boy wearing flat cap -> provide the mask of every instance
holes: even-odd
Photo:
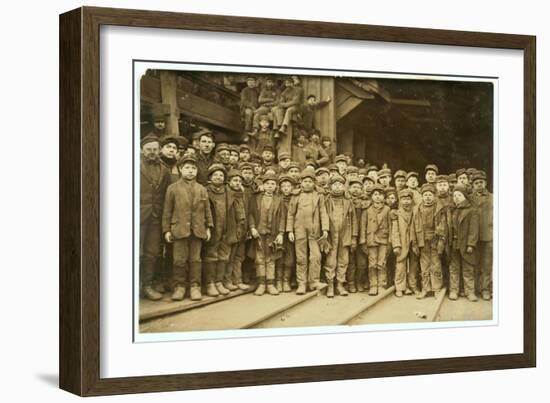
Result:
[[[336,277],[336,291],[338,295],[344,296],[349,295],[344,285],[346,281],[346,274],[349,262],[349,256],[350,250],[354,252],[357,246],[358,230],[358,225],[354,206],[351,200],[345,197],[345,190],[346,180],[340,176],[333,177],[330,181],[330,193],[325,200],[326,209],[329,219],[329,241],[330,249],[328,253],[324,267],[325,277],[328,283],[327,293],[327,297],[331,298],[334,297],[334,281]]]
[[[295,273],[296,258],[294,245],[289,241],[287,232],[286,231],[286,222],[290,201],[293,195],[295,181],[288,175],[283,175],[278,177],[279,187],[279,194],[281,198],[282,208],[282,220],[281,224],[284,228],[285,232],[283,235],[282,256],[276,263],[276,288],[281,292],[291,292],[291,280]]]
[[[174,291],[172,295],[172,300],[182,300],[185,295],[187,284],[189,284],[190,297],[193,301],[202,299],[201,288],[201,251],[203,241],[209,241],[214,223],[206,189],[196,182],[197,174],[197,163],[195,158],[185,157],[178,161],[181,178],[167,188],[162,219],[162,229],[166,242],[173,243],[173,279]]]
[[[406,177],[407,173],[403,170],[397,170],[394,175],[394,183],[396,190],[397,188],[398,196],[400,191],[406,188]]]
[[[259,119],[260,128],[255,137],[255,141],[251,143],[255,145],[255,151],[262,154],[264,147],[268,146],[274,149],[275,145],[274,131],[270,129],[269,124],[270,124],[269,119],[267,115],[261,115]]]
[[[350,293],[363,292],[368,285],[367,272],[367,256],[361,248],[355,248],[355,250],[350,250],[350,260],[347,272],[347,280],[348,290]],[[360,224],[361,218],[364,212],[371,204],[370,200],[364,197],[362,181],[356,180],[348,181],[348,191],[351,202],[354,206],[357,223]]]
[[[280,92],[274,85],[275,83],[273,77],[266,77],[264,84],[260,92],[258,99],[259,107],[255,110],[253,120],[253,128],[255,133],[257,133],[259,126],[259,120],[260,116],[268,116],[272,111],[273,107],[277,104]]]
[[[479,260],[479,287],[483,300],[490,300],[492,293],[492,276],[493,254],[493,196],[487,189],[487,177],[485,171],[478,171],[472,175],[473,187],[473,200],[479,209],[480,225],[478,246]]]
[[[162,250],[162,233],[161,222],[166,191],[170,183],[170,173],[162,164],[159,158],[159,141],[157,137],[152,135],[147,135],[141,141],[140,176],[140,263],[141,281],[145,296],[151,300],[158,300],[162,299],[162,294],[153,287],[155,277],[160,277],[159,266]]]
[[[348,160],[346,156],[342,154],[340,154],[335,157],[335,163],[338,168],[340,176],[345,177],[345,176],[347,172],[348,162],[347,163]]]
[[[395,295],[402,298],[403,294],[409,295],[413,293],[419,295],[419,289],[417,284],[419,251],[416,240],[416,234],[414,229],[413,210],[413,192],[409,189],[402,189],[399,194],[399,208],[389,214],[392,221],[391,232],[392,245],[394,254],[396,258],[396,266],[394,283],[396,290]]]
[[[247,144],[241,144],[239,147],[239,162],[241,163],[246,162],[250,162],[251,155],[250,148]]]
[[[241,117],[244,122],[244,130],[249,133],[252,129],[253,117],[254,113],[258,107],[258,91],[256,87],[256,80],[253,76],[248,77],[246,82],[247,86],[241,91],[240,98],[240,107]]]
[[[451,240],[450,274],[449,299],[454,300],[458,298],[460,279],[462,278],[466,297],[473,302],[477,301],[477,297],[475,293],[475,267],[478,261],[478,246],[480,227],[480,221],[478,209],[470,202],[468,188],[461,184],[457,184],[453,192],[453,199],[455,207],[452,212],[452,222],[450,234]]]
[[[266,291],[271,295],[278,295],[279,292],[275,285],[275,261],[281,257],[281,251],[283,243],[283,237],[285,230],[283,211],[281,199],[276,193],[277,181],[277,177],[272,174],[265,174],[263,177],[263,191],[255,196],[251,201],[249,209],[249,226],[250,232],[255,241],[251,244],[255,247],[256,276],[258,284],[254,294],[258,296],[264,295]]]
[[[316,191],[321,194],[327,196],[330,192],[330,171],[326,168],[322,167],[315,170],[316,184]]]
[[[386,268],[387,250],[389,239],[390,224],[389,217],[390,208],[384,203],[385,195],[384,190],[380,184],[376,184],[373,188],[372,193],[372,205],[362,214],[360,229],[360,244],[368,258],[369,295],[377,295],[380,288],[384,289],[387,288],[387,273]]]
[[[321,255],[319,241],[328,240],[329,222],[324,201],[324,197],[314,190],[315,176],[312,170],[303,170],[301,176],[301,192],[292,198],[289,205],[286,228],[289,240],[295,244],[296,258],[296,274],[298,285],[297,294],[301,295],[306,293],[306,282],[310,289],[321,289],[320,279]]]
[[[425,167],[425,177],[426,183],[430,184],[435,185],[436,181],[436,178],[439,173],[438,167],[434,164],[430,164]]]
[[[229,159],[229,163],[230,169],[234,169],[237,168],[239,162],[240,156],[239,147],[236,145],[231,144],[230,146],[229,144],[229,152],[230,154]]]
[[[328,161],[325,165],[331,164],[335,162],[334,160],[336,155],[334,149],[331,145],[332,142],[329,136],[322,136],[321,139],[322,146],[324,150],[328,157]]]
[[[375,165],[370,165],[366,167],[367,171],[367,176],[371,178],[373,180],[374,184],[377,184],[378,182],[378,167]]]
[[[378,180],[384,189],[388,188],[390,186],[391,178],[391,170],[388,168],[384,168],[380,170],[379,170],[377,176],[378,174]]]
[[[243,179],[242,174],[239,170],[230,170],[227,176],[228,180],[227,193],[227,222],[226,231],[224,235],[225,243],[230,246],[229,261],[223,282],[225,288],[231,290],[235,288],[242,290],[246,290],[250,287],[243,283],[242,266],[245,256],[245,246],[248,227],[247,218],[248,220],[248,197],[244,194],[242,183]]]
[[[443,278],[441,264],[441,256],[444,252],[447,233],[443,215],[439,211],[440,207],[436,201],[435,192],[435,188],[432,184],[426,183],[421,188],[422,202],[416,209],[413,217],[417,243],[420,250],[420,264],[421,270],[422,288],[421,293],[417,295],[417,299],[421,299],[426,297],[428,293],[432,291],[436,294],[441,290]]]
[[[415,206],[421,205],[422,201],[422,197],[419,191],[418,190],[418,173],[416,172],[408,172],[406,176],[406,188],[407,188],[411,190],[413,194],[413,201]]]
[[[205,242],[203,254],[204,268],[204,277],[206,285],[206,291],[209,296],[227,295],[231,291],[236,290],[235,286],[228,287],[227,276],[230,251],[230,245],[226,242],[228,206],[227,193],[225,184],[226,180],[227,172],[222,164],[213,164],[209,169],[209,182],[206,187],[213,219],[214,227],[211,238]]]

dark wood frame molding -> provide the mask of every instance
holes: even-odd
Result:
[[[60,388],[82,396],[303,382],[518,368],[536,366],[536,57],[536,40],[534,36],[351,24],[150,11],[84,7],[60,15],[60,312]],[[524,274],[524,352],[517,354],[318,366],[119,378],[100,378],[99,256],[100,234],[99,196],[100,192],[99,105],[99,39],[101,25],[110,25],[329,38],[524,50],[524,56]]]

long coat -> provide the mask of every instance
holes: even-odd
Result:
[[[344,247],[351,246],[353,238],[357,239],[359,232],[357,219],[353,202],[349,199],[343,197],[343,220],[344,220],[341,232],[339,236]],[[325,200],[326,209],[329,219],[329,242],[330,240],[330,235],[334,235],[336,231],[334,225],[334,199],[329,195]]]
[[[446,214],[447,208],[440,203],[436,202],[434,209],[434,239],[446,238],[448,236],[449,228],[447,227]],[[413,217],[417,243],[419,248],[425,247],[425,235],[422,220],[422,213],[424,209],[422,204],[414,207],[414,212]]]
[[[155,161],[150,163],[142,160],[140,163],[140,222],[144,224],[151,216],[161,219],[162,215],[165,197],[167,188],[170,184],[170,175],[167,169],[162,165],[160,161]]]
[[[326,209],[323,196],[314,191],[313,193],[313,211],[311,217],[311,222],[307,223],[303,221],[303,218],[298,218],[297,216],[298,210],[303,208],[300,200],[304,197],[304,193],[299,193],[292,198],[289,204],[286,229],[289,232],[294,232],[295,238],[298,239],[304,239],[308,237],[317,239],[321,237],[323,231],[329,231],[329,218]],[[306,228],[311,228],[311,230],[308,234]]]
[[[472,195],[472,199],[477,206],[479,210],[480,222],[480,229],[479,240],[481,241],[488,242],[493,240],[493,195],[487,191],[486,193],[481,195],[475,194]]]
[[[181,239],[189,237],[192,234],[198,238],[202,239],[206,239],[206,229],[213,226],[213,220],[208,195],[206,189],[201,185],[194,181],[187,181],[181,179],[168,187],[166,194],[162,222],[163,233],[170,231],[175,239]]]
[[[226,232],[224,235],[224,239],[227,244],[232,245],[245,239],[247,231],[247,211],[246,207],[247,199],[246,195],[242,191],[239,196],[234,190],[227,188],[227,217]]]
[[[412,245],[416,240],[416,235],[414,227],[413,213],[412,209],[408,214],[401,208],[391,211],[390,216],[392,221],[391,230],[391,242],[393,248],[401,248],[400,254],[396,256],[397,262],[403,261],[409,254]]]
[[[359,244],[366,244],[368,247],[382,245],[387,245],[389,240],[389,233],[390,229],[389,214],[390,209],[386,204],[378,211],[372,204],[368,209],[364,210],[362,214],[360,228],[360,237]]]
[[[284,207],[280,196],[276,195],[272,195],[271,216],[271,225],[270,232],[271,236],[275,237],[280,233],[284,233],[285,227],[284,220],[285,222],[284,211]],[[254,228],[258,230],[258,226],[262,212],[262,200],[265,194],[259,193],[250,198],[249,209],[248,225],[250,229]],[[247,252],[249,257],[254,258],[255,256],[257,243],[253,239]],[[273,261],[281,258],[282,252],[280,251],[272,254]]]
[[[478,209],[473,206],[472,203],[466,200],[463,206],[459,206],[455,208],[452,214],[453,218],[452,219],[457,221],[451,227],[450,235],[453,240],[456,236],[455,242],[457,247],[460,251],[463,258],[470,264],[476,264],[478,259],[477,242],[478,244],[480,226],[479,213]],[[470,254],[466,253],[467,246],[474,248],[474,252]],[[453,228],[456,224],[456,234]]]

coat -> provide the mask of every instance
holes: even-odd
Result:
[[[204,154],[200,152],[197,153],[197,177],[196,181],[202,185],[206,185],[208,181],[208,170],[210,166],[214,163],[214,153],[213,151],[209,154]]]
[[[140,166],[140,222],[144,223],[152,217],[162,218],[165,197],[167,188],[170,184],[170,174],[166,168],[161,164],[160,160],[150,163],[142,160]]]
[[[248,197],[241,191],[239,195],[234,190],[227,188],[227,217],[226,232],[224,235],[224,239],[227,244],[232,245],[245,239],[247,232],[247,208],[245,207],[248,200]]]
[[[393,248],[401,248],[400,254],[396,256],[396,261],[400,262],[406,259],[408,256],[412,246],[416,241],[416,235],[414,227],[413,213],[412,208],[408,216],[402,208],[399,209],[390,211],[390,219],[392,220],[391,231],[391,242]]]
[[[207,192],[203,186],[194,181],[189,182],[183,179],[181,179],[168,187],[166,194],[162,219],[162,224],[163,234],[170,231],[175,239],[181,239],[189,237],[192,234],[198,238],[202,239],[206,239],[206,229],[213,226],[213,220]]]
[[[479,211],[467,199],[463,206],[458,206],[453,210],[452,215],[453,224],[450,230],[450,236],[456,244],[456,248],[459,249],[462,256],[469,264],[476,264],[478,259],[477,244],[479,239],[480,227]],[[467,246],[474,248],[474,252],[470,254],[466,253]]]
[[[448,229],[446,219],[446,212],[448,209],[436,201],[434,211],[434,240],[445,239],[448,235]],[[414,207],[414,212],[413,217],[417,243],[419,248],[425,247],[425,235],[422,221],[422,217],[421,213],[424,208],[422,204]]]
[[[354,239],[356,242],[359,234],[357,218],[353,202],[349,199],[343,197],[343,217],[344,223],[340,235],[341,242],[344,247],[351,246]],[[330,240],[330,235],[335,234],[334,221],[334,201],[331,195],[325,198],[326,209],[329,219],[329,242]]]
[[[322,231],[329,231],[329,219],[324,201],[324,197],[316,192],[313,192],[313,212],[311,218],[311,222],[307,223],[303,221],[303,217],[297,217],[298,210],[303,208],[301,201],[305,194],[301,192],[294,196],[293,196],[289,204],[286,229],[289,232],[294,232],[295,238],[298,239],[304,239],[308,237],[317,239],[322,236]],[[311,232],[308,234],[306,228],[311,226]]]
[[[283,214],[284,208],[281,197],[277,195],[273,195],[271,210],[271,224],[270,233],[273,238],[280,234],[283,234],[285,229],[285,223],[284,225],[285,218]],[[259,193],[250,198],[249,211],[249,216],[248,225],[250,229],[257,228],[260,221],[260,217],[262,213],[262,199],[264,195],[263,193]],[[252,238],[247,253],[250,258],[255,258],[257,242]],[[282,251],[278,251],[277,253],[273,253],[272,256],[273,260],[279,259],[282,255]]]
[[[386,204],[378,211],[373,204],[367,209],[363,211],[361,219],[360,230],[360,237],[359,244],[366,244],[367,247],[382,245],[387,245],[389,240],[389,231],[390,229],[389,214],[390,209]]]
[[[472,199],[479,209],[480,227],[479,240],[485,242],[489,242],[493,240],[493,196],[490,192],[486,192],[483,194],[473,194]]]

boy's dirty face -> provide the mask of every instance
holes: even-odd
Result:
[[[346,175],[346,178],[349,182],[350,180],[354,180],[358,179],[359,176],[357,172],[351,172]]]
[[[177,146],[173,143],[167,143],[161,148],[160,152],[164,157],[172,159],[175,158],[178,152]]]
[[[166,125],[165,121],[161,119],[159,120],[155,120],[154,125],[155,128],[159,130],[164,130]]]
[[[322,144],[324,148],[330,148],[331,144],[331,142],[329,141],[323,141]]]
[[[395,187],[399,190],[403,189],[405,186],[406,182],[405,178],[401,177],[397,177],[395,180]]]
[[[483,191],[486,187],[486,181],[482,179],[476,179],[473,183],[473,185],[474,191],[478,192]]]
[[[155,141],[147,143],[142,146],[142,154],[144,158],[151,161],[157,159],[159,154],[159,143]]]
[[[358,173],[357,177],[362,183],[365,177],[365,174],[363,173]]]
[[[262,171],[262,168],[260,164],[254,164],[254,175],[259,176],[257,175],[261,175]]]
[[[307,98],[307,104],[310,105],[314,105],[316,102],[316,97],[312,96],[311,96]]]
[[[267,162],[271,162],[273,159],[273,153],[271,151],[265,150],[262,153],[262,159]]]
[[[195,157],[196,155],[196,149],[191,147],[190,147],[186,149],[184,155],[188,156],[192,156]]]
[[[400,206],[401,206],[406,209],[412,206],[412,202],[413,202],[412,198],[409,196],[404,196],[400,198],[399,201]]]
[[[301,180],[301,186],[302,188],[305,192],[312,191],[314,187],[314,182],[311,178],[307,177]]]
[[[248,78],[247,81],[247,85],[250,89],[251,88],[255,87],[255,79],[251,78]]]
[[[222,150],[218,152],[218,156],[221,162],[225,164],[229,163],[230,159],[230,152],[227,150]]]
[[[436,183],[436,189],[439,195],[446,195],[449,191],[449,183],[445,181],[441,181]]]
[[[269,126],[269,120],[267,119],[261,119],[259,123],[262,130],[263,128],[264,130],[268,128]]]
[[[468,175],[465,173],[457,177],[457,183],[464,185],[467,185],[469,182]]]
[[[250,160],[250,151],[246,149],[245,149],[241,151],[240,150],[239,157],[240,161],[247,162]]]
[[[298,144],[305,144],[306,140],[306,136],[303,134],[299,134],[297,140]]]
[[[294,179],[298,178],[299,174],[299,169],[294,167],[293,167],[288,170],[288,175]]]
[[[417,188],[418,184],[418,179],[415,177],[410,177],[406,182],[407,187],[413,189]]]
[[[320,142],[320,138],[318,134],[315,133],[311,135],[311,141],[315,144],[319,144]]]
[[[388,195],[386,199],[386,204],[391,207],[393,207],[396,203],[397,199],[395,194],[392,193]]]
[[[378,175],[376,171],[372,170],[367,173],[367,176],[370,178],[376,183],[378,179]]]
[[[292,76],[291,78],[294,85],[299,85],[300,83],[300,78],[297,76]]]
[[[364,181],[363,186],[364,191],[368,192],[372,191],[373,186],[374,188],[374,183],[369,177],[369,179]]]
[[[341,172],[345,172],[345,171],[347,167],[347,162],[345,161],[339,161],[335,163],[337,164],[336,165]]]
[[[189,180],[195,179],[197,175],[197,168],[195,164],[191,163],[184,163],[180,168],[180,173],[183,178]]]
[[[292,79],[286,79],[284,82],[285,87],[289,87],[293,86],[293,82]]]
[[[199,141],[199,145],[200,151],[204,154],[209,154],[215,146],[214,142],[211,137],[207,136],[202,136]]]
[[[425,178],[428,183],[434,183],[436,179],[437,174],[436,173],[436,172],[432,170],[427,170],[425,174]]]
[[[229,185],[231,189],[237,191],[241,190],[242,182],[242,180],[240,176],[233,176],[229,181]]]
[[[329,174],[325,172],[321,172],[320,174],[316,175],[316,179],[318,183],[318,184],[323,186],[327,184],[329,182],[330,176]]]
[[[372,194],[372,199],[374,203],[380,203],[384,201],[384,193],[378,190],[375,190]]]
[[[458,191],[454,191],[453,194],[453,200],[456,206],[457,205],[461,203],[464,202],[465,198],[464,194],[462,192]]]
[[[273,84],[273,80],[269,79],[268,78],[265,82],[266,88],[272,88],[274,83]]]
[[[429,204],[433,203],[434,199],[434,194],[430,191],[426,191],[422,193],[422,199],[424,203],[425,204]]]
[[[225,181],[225,176],[223,172],[221,171],[214,171],[210,176],[210,180],[213,184],[218,185],[220,185],[224,183]]]
[[[344,191],[344,184],[338,181],[331,183],[331,193],[338,195],[342,194]]]
[[[265,192],[269,194],[273,194],[276,188],[276,182],[273,180],[268,180],[264,182],[263,183],[263,187]]]
[[[243,169],[241,172],[245,181],[248,182],[252,181],[254,177],[254,174],[252,169],[246,168],[247,169]]]
[[[285,196],[287,196],[291,194],[293,187],[292,188],[292,183],[288,181],[283,181],[280,185],[280,192]]]
[[[279,162],[279,166],[284,170],[286,170],[288,167],[291,161],[289,158],[284,158],[286,159],[281,159]]]
[[[388,176],[384,176],[379,178],[379,183],[386,187],[388,186],[391,180],[392,179]]]
[[[361,195],[363,190],[361,185],[359,183],[355,182],[349,186],[349,191],[351,195],[355,197],[359,197]]]
[[[240,156],[238,152],[234,151],[232,151],[230,152],[229,163],[233,165],[234,165],[238,163],[239,159]]]

